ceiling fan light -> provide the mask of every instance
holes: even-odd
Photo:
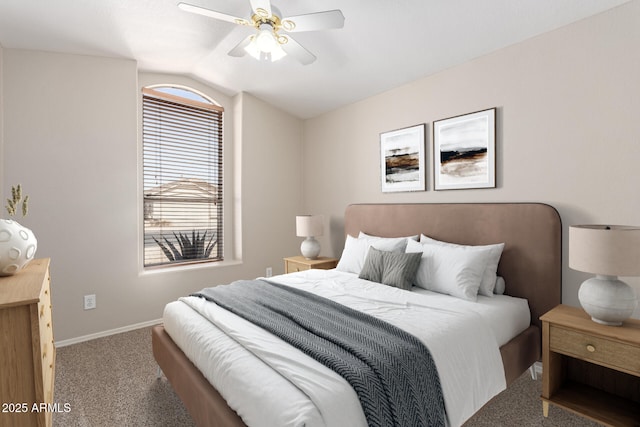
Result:
[[[271,27],[267,26],[268,28],[261,29],[254,39],[256,45],[259,50],[266,53],[270,53],[278,47],[278,43],[274,35]]]
[[[271,25],[267,24],[262,24],[257,34],[251,36],[250,41],[244,48],[247,53],[257,60],[269,60],[272,62],[276,61],[287,55],[286,53],[282,48],[276,34]]]
[[[256,42],[256,36],[252,36],[251,38],[251,42],[244,48],[247,53],[251,56],[257,60],[261,60],[261,52],[258,48]]]
[[[276,61],[286,56],[286,53],[279,44],[278,44],[274,50],[270,53],[272,62]]]

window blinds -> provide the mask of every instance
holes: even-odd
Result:
[[[222,176],[223,160],[223,111],[221,107],[145,88],[143,92],[143,144],[144,266],[162,266],[198,262],[219,261],[223,259],[223,184]]]

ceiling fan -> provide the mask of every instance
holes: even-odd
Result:
[[[178,3],[179,8],[185,11],[240,25],[253,27],[258,31],[244,39],[229,52],[230,56],[239,57],[249,54],[259,60],[268,60],[275,61],[289,54],[305,66],[317,60],[314,55],[288,35],[279,34],[280,30],[288,33],[342,28],[344,24],[344,16],[340,10],[334,10],[305,14],[283,18],[278,10],[270,4],[270,0],[249,0],[253,15],[248,19],[241,18],[182,2]]]

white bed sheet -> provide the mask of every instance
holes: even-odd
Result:
[[[249,426],[316,426],[366,425],[357,397],[346,381],[336,374],[267,332],[210,303],[198,298],[188,297],[167,305],[164,316],[165,328],[171,337]],[[310,270],[271,278],[275,281],[307,290],[383,319],[412,333],[426,344],[433,356],[440,376],[450,425],[459,426],[505,386],[504,373],[498,347],[529,326],[529,310],[525,300],[504,296],[482,297],[475,303],[427,291],[410,292],[358,279],[356,275],[335,270]],[[210,321],[216,322],[220,327],[212,327]]]
[[[243,420],[249,426],[276,427],[280,426],[311,427],[319,427],[330,425],[323,417],[315,403],[299,388],[212,323],[189,305],[181,301],[174,301],[166,306],[164,312],[164,328],[174,341],[211,384],[215,386],[227,403]],[[324,383],[320,390],[339,390],[342,385],[327,372],[325,381],[317,380],[318,384]],[[366,425],[358,422],[357,418],[350,420],[345,416],[343,425],[358,427]],[[200,303],[203,312],[213,305],[201,300],[193,299],[194,304]],[[309,368],[309,375],[304,378],[312,378],[315,372],[324,373]],[[237,318],[237,322],[241,326],[243,319]]]
[[[479,295],[476,302],[469,301],[434,292],[417,287],[413,287],[413,293],[424,295],[431,299],[436,304],[443,307],[454,306],[452,307],[464,308],[477,313],[486,321],[494,335],[499,346],[502,346],[529,327],[531,323],[531,316],[527,299],[518,298],[505,295],[495,295],[491,297]]]

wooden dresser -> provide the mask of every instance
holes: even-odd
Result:
[[[47,404],[53,405],[55,362],[55,348],[53,336],[49,268],[50,259],[37,259],[30,262],[27,267],[12,276],[0,277],[0,406],[0,427],[33,426],[52,426],[52,411],[47,409]]]

